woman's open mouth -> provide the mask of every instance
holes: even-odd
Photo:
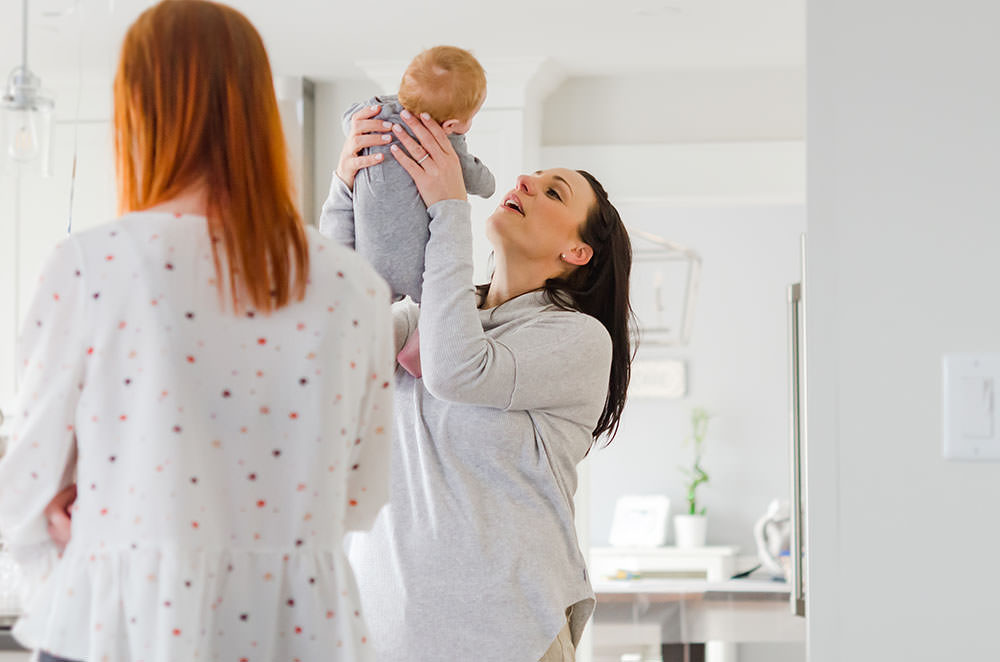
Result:
[[[514,193],[510,193],[503,201],[502,206],[511,210],[523,216],[525,216],[519,200]]]

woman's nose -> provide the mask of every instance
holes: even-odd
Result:
[[[517,189],[529,194],[533,194],[534,188],[534,184],[533,177],[529,175],[521,175],[516,179]]]

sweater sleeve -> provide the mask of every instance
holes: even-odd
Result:
[[[13,409],[14,420],[10,445],[0,464],[0,531],[30,583],[39,581],[55,558],[56,548],[49,538],[44,510],[53,497],[72,482],[76,453],[75,433],[77,408],[84,379],[87,350],[84,333],[88,327],[84,314],[85,299],[84,270],[80,253],[72,237],[58,244],[44,267],[25,321],[18,349],[19,390]]]
[[[393,325],[389,306],[383,303],[389,299],[388,287],[381,285],[375,298],[376,312],[372,319],[372,344],[361,404],[359,431],[351,449],[347,491],[348,502],[345,530],[370,530],[379,511],[389,498],[389,465],[391,453],[390,445],[393,427],[393,399],[395,354],[393,350]]]
[[[344,182],[334,172],[328,197],[324,205],[319,229],[321,233],[353,248],[354,244],[353,225],[354,221],[353,194]],[[392,305],[393,344],[397,354],[417,324],[418,306],[411,300],[405,299]],[[350,227],[349,242],[347,234],[342,234]]]
[[[485,334],[480,320],[473,286],[472,243],[469,202],[447,199],[430,206],[430,237],[426,251],[423,295],[419,323],[421,331],[421,360],[425,387],[433,396],[444,400],[512,410],[545,409],[575,405],[606,397],[611,358],[611,340],[602,324],[588,315],[571,311],[547,310],[502,342]]]
[[[468,193],[485,198],[491,197],[495,191],[495,180],[494,176],[487,166],[477,157],[469,153],[464,135],[458,134],[453,134],[449,137],[459,157],[466,189]]]
[[[353,198],[351,191],[335,172],[332,175],[328,196],[322,207],[318,228],[320,233],[351,249],[355,249],[355,232]]]

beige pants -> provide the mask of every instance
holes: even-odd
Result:
[[[539,662],[575,662],[575,648],[573,644],[568,620],[546,653],[540,658]]]

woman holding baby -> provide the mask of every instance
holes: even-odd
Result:
[[[490,283],[473,290],[472,235],[462,164],[445,127],[426,112],[417,116],[402,109],[400,123],[384,123],[377,105],[355,112],[323,216],[330,228],[394,221],[355,217],[354,195],[364,168],[403,167],[419,192],[429,217],[420,306],[406,298],[393,306],[396,350],[410,347],[419,322],[419,369],[397,369],[390,501],[369,533],[352,534],[350,552],[379,660],[474,660],[481,662],[570,661],[594,605],[594,595],[575,531],[573,498],[577,485],[576,466],[598,438],[615,434],[624,402],[631,358],[628,283],[632,252],[624,225],[600,184],[587,172],[554,168],[521,176],[486,222],[496,264]],[[388,158],[364,149],[387,144],[394,135]]]

